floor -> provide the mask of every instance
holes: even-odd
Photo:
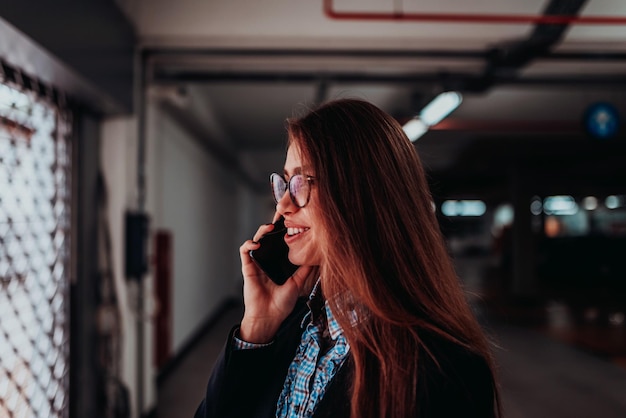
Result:
[[[584,418],[589,417],[626,418],[626,370],[620,346],[626,343],[626,330],[623,325],[595,326],[589,323],[578,326],[568,315],[567,309],[557,303],[549,304],[538,311],[545,313],[543,321],[518,321],[513,309],[503,315],[503,309],[495,310],[480,302],[484,300],[475,276],[482,273],[472,265],[458,265],[458,270],[471,294],[476,311],[485,328],[494,341],[505,414],[507,418]],[[159,386],[157,413],[158,418],[191,417],[203,395],[204,388],[213,363],[230,329],[241,317],[241,308],[235,307],[224,313],[210,330]],[[580,341],[594,342],[599,348],[595,351]],[[531,316],[537,312],[527,309],[524,315]],[[607,346],[618,353],[606,353]]]
[[[199,340],[188,353],[177,365],[175,369],[168,373],[167,377],[161,381],[158,387],[157,418],[191,418],[204,395],[204,390],[214,362],[219,354],[233,325],[239,322],[243,312],[241,307],[236,306],[225,311],[206,334]]]

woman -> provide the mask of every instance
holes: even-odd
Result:
[[[425,175],[415,149],[394,119],[366,101],[345,99],[323,105],[301,118],[287,120],[288,148],[283,176],[272,175],[272,186],[276,202],[276,219],[282,216],[288,229],[284,239],[289,248],[289,260],[300,267],[282,287],[271,282],[248,254],[259,247],[258,240],[273,229],[273,224],[261,226],[253,238],[241,246],[245,312],[240,325],[234,329],[213,371],[206,395],[195,417],[453,417],[493,417],[501,415],[489,345],[462,292],[437,223]]]

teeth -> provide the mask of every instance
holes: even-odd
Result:
[[[306,231],[310,228],[287,228],[287,232],[289,236],[292,236]]]

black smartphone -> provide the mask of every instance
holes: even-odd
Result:
[[[292,264],[288,258],[288,253],[289,249],[284,240],[286,229],[284,225],[284,218],[281,218],[274,223],[274,229],[259,239],[260,248],[250,251],[250,255],[256,263],[267,275],[272,281],[279,285],[284,284],[288,278],[292,276],[299,266]]]

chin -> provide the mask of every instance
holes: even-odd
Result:
[[[319,265],[319,263],[313,261],[315,257],[311,257],[306,254],[301,254],[297,252],[294,252],[290,251],[288,255],[288,259],[292,264],[300,266],[304,265],[311,266]]]
[[[301,265],[305,264],[305,260],[304,260],[300,257],[296,255],[291,255],[293,254],[289,253],[288,258],[291,263],[295,265],[301,266]]]

